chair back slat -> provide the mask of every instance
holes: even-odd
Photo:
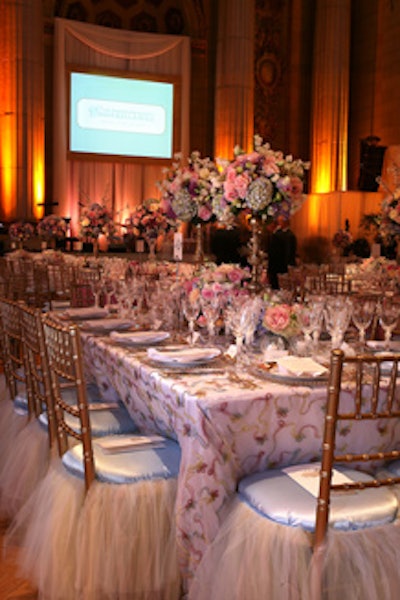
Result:
[[[52,447],[56,441],[56,433],[54,409],[51,387],[50,376],[47,353],[44,337],[41,309],[32,308],[25,305],[21,305],[21,321],[24,351],[26,356],[27,373],[33,393],[35,404],[35,414],[38,418],[45,409],[47,413],[49,446]]]
[[[68,436],[82,442],[85,468],[85,485],[88,490],[95,477],[92,442],[90,422],[83,365],[82,348],[79,329],[75,324],[62,324],[46,315],[43,321],[44,334],[48,355],[52,388],[55,408],[59,452],[61,456],[69,449]],[[76,395],[76,404],[66,403],[62,396],[62,391],[68,388],[72,389]],[[79,418],[80,426],[78,430],[72,429],[67,422],[67,414]]]
[[[29,415],[35,414],[34,396],[28,380],[26,358],[23,348],[23,338],[21,322],[21,310],[20,303],[6,298],[0,298],[0,308],[2,331],[3,352],[5,364],[5,374],[11,398],[14,401],[20,391],[27,396],[28,404]]]

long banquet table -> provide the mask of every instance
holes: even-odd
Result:
[[[105,337],[84,334],[84,351],[87,376],[96,381],[107,401],[122,399],[140,430],[145,433],[161,433],[177,440],[181,446],[182,456],[178,487],[176,518],[178,545],[183,580],[186,592],[207,545],[212,541],[218,529],[222,509],[235,491],[238,480],[245,474],[274,467],[311,461],[319,458],[326,396],[326,385],[290,385],[272,382],[249,371],[238,375],[234,369],[213,368],[174,371],[152,364],[147,357],[146,350],[118,346]],[[368,436],[372,448],[379,450],[390,445],[400,432],[389,431],[378,421],[360,423],[360,440]],[[343,451],[347,448],[348,428],[342,427],[338,441]],[[350,394],[351,381],[345,393]]]

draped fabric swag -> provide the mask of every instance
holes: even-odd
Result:
[[[107,205],[113,209],[115,221],[121,222],[130,210],[145,199],[159,197],[154,183],[162,176],[160,163],[144,163],[120,160],[112,162],[77,160],[69,160],[67,156],[68,124],[67,72],[70,65],[88,68],[100,68],[138,73],[174,76],[181,78],[180,149],[185,157],[189,154],[189,102],[190,80],[190,43],[187,37],[143,33],[109,29],[89,24],[62,19],[55,19],[54,103],[54,198],[58,203],[57,213],[71,218],[71,233],[76,235],[79,216],[79,202],[107,201]]]

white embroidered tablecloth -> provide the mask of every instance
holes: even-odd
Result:
[[[319,458],[326,400],[326,385],[308,387],[283,385],[254,376],[247,372],[240,376],[216,367],[199,375],[196,367],[190,375],[182,370],[174,372],[150,364],[145,351],[128,349],[111,343],[103,338],[84,335],[84,350],[87,375],[98,383],[105,399],[110,400],[120,397],[142,433],[161,433],[177,440],[182,450],[176,512],[178,544],[182,574],[187,589],[206,547],[218,531],[220,510],[235,491],[238,482],[245,474],[270,468],[312,461]],[[388,446],[400,432],[388,431],[387,426],[378,421],[355,424],[361,426],[359,440],[368,436],[372,448],[378,450]],[[337,443],[343,451],[347,448],[348,426],[343,426]]]

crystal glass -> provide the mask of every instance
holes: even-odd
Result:
[[[379,320],[382,327],[384,331],[385,341],[384,345],[386,351],[390,349],[390,342],[392,335],[392,333],[396,326],[398,322],[399,318],[399,305],[393,302],[392,298],[384,297],[381,302],[379,309]]]
[[[95,302],[94,306],[97,308],[101,307],[100,306],[100,297],[103,291],[103,282],[100,278],[96,278],[91,281],[90,284],[91,291],[94,297]]]
[[[343,342],[344,336],[350,324],[352,305],[350,300],[346,296],[338,295],[328,296],[325,303],[324,314],[325,325],[327,330],[331,337],[332,344],[332,348],[339,348]]]
[[[192,299],[190,296],[191,295],[182,297],[182,309],[185,317],[188,323],[189,331],[189,342],[192,346],[194,343],[194,324],[200,313],[201,307],[200,301],[198,297]]]
[[[201,296],[201,310],[206,320],[209,339],[212,340],[215,336],[215,326],[216,322],[220,315],[221,309],[220,300],[218,295],[206,298]]]
[[[366,337],[366,331],[370,325],[372,321],[375,311],[375,302],[369,298],[357,297],[353,299],[352,308],[352,319],[359,332],[359,340],[360,344],[364,345]]]

